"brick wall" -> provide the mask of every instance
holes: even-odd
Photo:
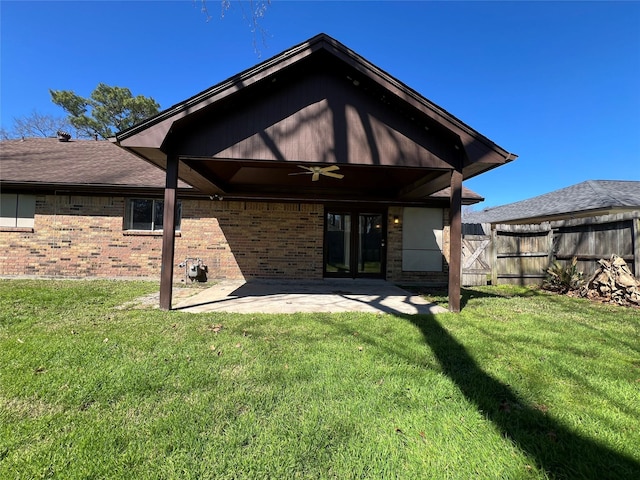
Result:
[[[0,232],[0,275],[15,275],[124,278],[137,277],[159,279],[163,238],[157,234],[135,234],[123,231],[123,217],[126,198],[59,195],[39,195],[36,199],[36,210],[33,231],[4,230]],[[176,239],[175,260],[176,265],[187,257],[200,257],[209,268],[209,278],[322,278],[322,251],[323,207],[316,204],[276,204],[198,200],[183,200],[181,231]],[[184,278],[184,271],[176,266],[174,272],[176,282]]]
[[[184,280],[184,270],[176,266],[186,258],[200,258],[208,266],[210,279],[274,278],[291,279],[322,279],[324,207],[320,204],[217,201],[184,199],[182,203],[181,231],[176,239],[174,277],[176,281]],[[129,232],[122,230],[126,199],[122,197],[108,197],[55,195],[39,195],[36,199],[36,210],[33,232],[26,228],[21,231],[4,229],[0,233],[0,275],[9,276],[18,275],[85,278],[90,277],[159,279],[162,249],[162,236],[155,232]],[[394,282],[446,283],[448,279],[449,228],[448,209],[443,209],[443,272],[402,272],[402,207],[390,207],[388,211],[387,262],[387,279]],[[394,216],[401,218],[398,224],[393,223]]]
[[[199,257],[209,266],[209,276],[213,278],[249,278],[322,279],[323,243],[323,206],[318,204],[242,202],[197,200],[183,202],[182,235],[176,242],[176,263],[187,257]]]

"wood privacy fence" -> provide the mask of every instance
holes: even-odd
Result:
[[[635,276],[640,276],[640,211],[524,225],[480,224],[463,224],[462,284],[466,286],[477,285],[517,284],[521,285],[540,284],[545,277],[545,270],[555,261],[566,265],[575,255],[578,268],[587,278],[595,271],[599,258],[608,259],[614,253],[626,261]]]

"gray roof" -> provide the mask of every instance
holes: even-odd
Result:
[[[138,188],[165,188],[165,172],[157,167],[122,149],[107,140],[71,140],[63,143],[54,138],[27,138],[23,140],[9,140],[0,142],[0,183],[12,184],[51,185]],[[181,182],[180,188],[188,188],[187,184]]]
[[[515,220],[524,222],[543,221],[592,213],[596,214],[608,211],[621,211],[640,210],[640,181],[594,180],[590,180],[578,184],[525,200],[501,206],[487,208],[481,211],[473,212],[465,212],[463,223],[514,223]]]

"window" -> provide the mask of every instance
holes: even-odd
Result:
[[[126,204],[125,225],[125,229],[130,230],[159,231],[163,230],[163,208],[164,204],[163,200],[147,199],[129,199]],[[181,216],[181,202],[178,201],[177,215],[176,220],[176,230],[180,230]]]
[[[34,225],[35,209],[35,195],[11,194],[4,193],[0,195],[0,228],[29,228],[33,229]]]
[[[429,208],[405,207],[403,215],[403,237],[402,270],[419,272],[430,271],[442,272],[442,246],[443,216],[442,209]]]

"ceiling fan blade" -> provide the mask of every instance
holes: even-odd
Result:
[[[344,178],[344,175],[342,174],[327,172],[326,171],[322,174],[326,176],[335,178],[340,179]]]
[[[345,178],[343,174],[331,173],[341,168],[336,165],[331,165],[324,167],[318,166],[314,166],[298,165],[296,166],[306,171],[302,172],[293,172],[288,174],[289,176],[311,174],[313,178],[311,178],[313,182],[319,181],[321,175],[323,175],[339,179]]]

